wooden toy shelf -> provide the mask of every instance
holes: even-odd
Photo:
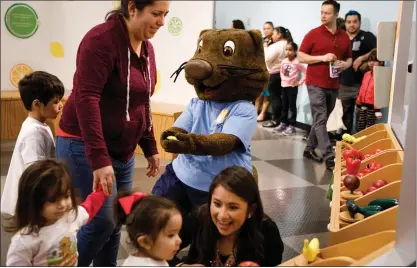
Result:
[[[364,266],[366,265],[378,257],[386,253],[394,248],[396,231],[390,230],[373,234],[321,249],[317,259],[312,263],[305,265],[310,267],[331,266]],[[304,256],[300,255],[279,265],[280,266],[298,266],[298,264],[303,262]]]
[[[353,135],[356,138],[363,136],[368,136],[364,139],[351,145],[354,148],[362,155],[370,153],[374,153],[376,149],[381,149],[381,152],[366,159],[362,160],[359,172],[363,171],[369,163],[374,162],[384,166],[377,170],[367,174],[360,178],[360,185],[358,189],[366,194],[354,200],[356,204],[361,207],[366,206],[373,200],[381,198],[394,198],[399,199],[404,153],[389,125],[383,124],[379,124]],[[346,175],[346,170],[343,165],[342,156],[343,147],[345,147],[344,142],[337,142],[333,183],[333,192],[331,206],[331,214],[329,228],[329,239],[328,244],[331,246],[376,233],[396,229],[398,206],[395,206],[363,219],[354,223],[349,223],[340,219],[340,214],[347,210],[346,201],[341,195],[343,191],[348,191],[343,184],[343,180]],[[387,181],[387,184],[369,193],[367,193],[368,187],[373,185],[378,179]]]

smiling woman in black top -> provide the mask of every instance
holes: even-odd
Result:
[[[244,261],[251,261],[263,266],[276,266],[282,262],[283,244],[277,225],[264,213],[258,187],[251,173],[240,167],[230,167],[221,172],[214,180],[210,187],[208,204],[203,205],[198,211],[185,217],[180,235],[182,240],[181,249],[190,245],[189,255],[180,262],[177,258],[170,265],[185,266],[192,264],[200,264],[206,266],[235,266]]]

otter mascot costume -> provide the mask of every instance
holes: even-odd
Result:
[[[232,29],[228,30],[204,30],[200,33],[195,54],[188,62],[182,64],[174,74],[178,75],[184,68],[186,81],[194,87],[198,97],[192,99],[174,125],[161,135],[161,145],[165,151],[180,155],[167,166],[165,172],[156,183],[152,191],[154,195],[163,196],[176,202],[184,214],[192,211],[208,201],[208,192],[212,181],[221,171],[231,166],[240,166],[257,175],[251,164],[251,154],[250,149],[251,141],[257,126],[257,111],[252,103],[261,93],[268,83],[269,75],[266,68],[261,34],[259,30],[245,30]]]

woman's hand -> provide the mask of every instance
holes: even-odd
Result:
[[[160,159],[159,154],[157,154],[147,158],[148,164],[147,170],[147,174],[145,174],[149,177],[154,177],[159,173],[160,169]]]
[[[93,191],[94,193],[97,189],[99,184],[101,184],[104,192],[105,196],[109,196],[112,194],[112,190],[115,176],[114,175],[114,171],[112,166],[110,165],[111,166],[106,166],[99,169],[93,171]]]

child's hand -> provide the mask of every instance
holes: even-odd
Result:
[[[382,117],[382,113],[380,112],[375,112],[375,116],[379,119],[383,118]]]

